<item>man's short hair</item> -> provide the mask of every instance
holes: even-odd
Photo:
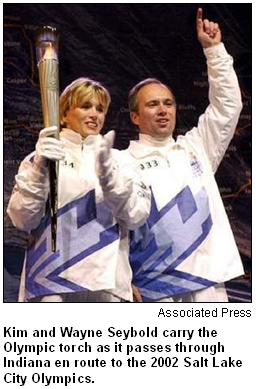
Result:
[[[141,88],[149,84],[158,84],[168,89],[171,93],[174,99],[174,103],[175,101],[175,97],[173,92],[170,87],[163,83],[159,80],[155,78],[148,78],[144,80],[143,80],[137,84],[130,90],[128,99],[129,107],[130,112],[133,112],[138,113],[138,105],[137,96]]]
[[[106,115],[111,99],[109,93],[105,87],[100,83],[91,79],[82,77],[77,79],[65,88],[60,97],[60,122],[63,127],[65,123],[64,117],[65,119],[67,112],[70,108],[82,107],[84,103],[94,97],[98,99],[100,104],[102,104],[105,113]]]

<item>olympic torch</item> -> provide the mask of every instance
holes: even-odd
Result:
[[[36,47],[37,63],[39,74],[42,107],[43,115],[44,127],[57,126],[58,129],[56,138],[59,138],[59,79],[58,56],[58,46],[59,34],[57,29],[49,26],[45,26],[37,31],[36,40]],[[49,161],[50,189],[50,201],[51,223],[52,252],[56,252],[57,230],[58,191],[58,170],[59,166],[58,162]]]

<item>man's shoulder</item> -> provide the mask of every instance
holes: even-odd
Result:
[[[129,156],[130,152],[129,147],[130,149],[130,145],[128,148],[122,150],[116,149],[111,149],[113,157],[119,159],[121,159]]]
[[[112,151],[112,156],[114,160],[117,164],[120,167],[124,168],[133,164],[133,157],[131,153],[130,146],[127,148],[122,150],[114,149],[110,150]]]

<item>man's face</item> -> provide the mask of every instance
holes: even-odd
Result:
[[[131,117],[133,123],[139,126],[140,133],[149,135],[153,137],[163,139],[171,135],[175,127],[176,121],[176,106],[174,98],[170,90],[159,84],[154,83],[143,86],[139,91],[137,96],[138,108],[138,113],[132,112]]]
[[[100,104],[98,100],[93,98],[84,103],[82,107],[70,108],[67,112],[65,119],[65,127],[74,131],[78,133],[83,137],[87,137],[89,135],[95,135],[99,134],[103,126],[105,118],[104,107]]]

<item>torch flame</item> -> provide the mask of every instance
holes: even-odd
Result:
[[[53,48],[51,43],[50,42],[46,48],[43,58],[44,60],[49,59],[53,59],[57,60],[57,56],[55,50],[54,52],[54,48]]]

